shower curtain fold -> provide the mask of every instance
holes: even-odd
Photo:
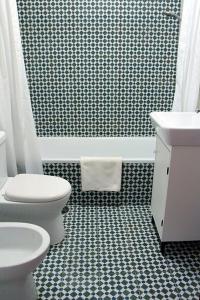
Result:
[[[0,0],[0,130],[4,130],[7,136],[6,145],[6,149],[8,173],[9,176],[13,176],[19,173],[43,173],[41,159],[39,149],[37,143],[37,139],[31,106],[29,90],[25,70],[20,34],[17,10],[16,0]]]
[[[174,101],[172,109],[174,111],[193,111],[197,108],[199,95],[200,81],[200,0],[184,0],[183,7],[179,41],[178,54],[177,64],[176,87]]]

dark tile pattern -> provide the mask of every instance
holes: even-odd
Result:
[[[138,205],[124,204],[120,206],[113,205],[108,206],[106,200],[96,205],[83,205],[71,204],[68,212],[64,215],[66,234],[65,240],[61,244],[51,247],[48,256],[35,272],[35,277],[40,300],[109,300],[142,300],[146,299],[153,300],[164,299],[169,300],[173,299],[182,300],[198,300],[200,295],[200,243],[172,243],[167,246],[165,258],[161,255],[157,235],[151,221],[149,205]]]
[[[102,201],[107,203],[107,205],[119,205],[127,203],[134,204],[150,204],[153,175],[153,164],[149,163],[124,163],[122,170],[122,188],[120,193],[112,192],[81,192],[81,188],[80,163],[45,163],[44,166],[44,173],[48,175],[58,176],[62,177],[66,179],[71,183],[72,187],[72,194],[70,199],[73,204],[77,204],[84,205],[92,204],[94,205],[102,202]]]
[[[148,136],[154,134],[150,123],[149,112],[156,110],[170,110],[174,95],[178,33],[179,22],[174,18],[168,17],[162,13],[168,9],[179,14],[181,0],[99,0],[95,1],[65,0],[17,0],[25,61],[31,94],[32,107],[38,135],[43,136],[143,136]]]

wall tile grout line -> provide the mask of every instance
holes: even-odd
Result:
[[[170,111],[174,96],[179,22],[163,15],[163,11],[168,8],[178,14],[180,10],[180,0],[147,1],[143,0],[106,1],[102,0],[85,2],[68,0],[45,0],[41,1],[25,0],[17,0],[18,10],[26,69],[30,88],[32,106],[38,136],[149,136],[154,134],[154,130],[151,125],[149,113],[154,110]]]

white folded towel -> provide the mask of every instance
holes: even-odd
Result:
[[[82,191],[116,191],[116,192],[120,191],[121,187],[122,162],[122,157],[81,157],[80,161],[81,163],[81,173],[82,187]]]

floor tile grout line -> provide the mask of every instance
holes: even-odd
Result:
[[[169,261],[168,257],[167,256],[167,252],[165,255],[165,262],[167,266],[172,280],[177,294],[177,296],[179,300],[183,300],[183,299],[179,294],[178,288],[175,275],[174,274],[172,266]],[[155,228],[152,229],[156,230]]]
[[[75,205],[70,205],[73,206],[69,208],[74,211],[73,217],[72,219],[73,225],[75,222],[75,220],[77,216],[77,212],[76,207]],[[65,284],[64,280],[64,276],[63,275],[62,281],[63,285],[62,283],[62,291],[64,294],[64,288]],[[66,259],[63,263],[63,274],[65,274],[66,264]],[[65,234],[67,234],[66,229],[65,227]],[[69,278],[70,276],[72,274],[69,274]],[[68,213],[67,211],[66,215]],[[65,297],[64,299],[66,299]],[[70,229],[70,226],[69,227]]]
[[[178,288],[175,278],[174,273],[172,269],[172,267],[169,262],[166,256],[166,262],[169,268],[169,270],[173,280],[177,293],[179,294]],[[184,300],[180,298],[182,297],[177,296],[180,297],[176,300]]]
[[[170,273],[173,274],[174,279],[174,283],[176,287],[177,292],[178,292],[178,288],[175,275],[174,275],[172,263],[168,260],[170,259],[167,259],[167,264],[168,264],[170,269]],[[181,296],[181,294],[178,300],[183,300],[183,298]],[[198,291],[199,297],[198,299],[200,299],[200,291],[199,293]]]
[[[97,236],[97,253],[98,265],[99,267],[100,259],[100,250],[99,235],[99,214],[98,205],[95,206],[96,214],[96,220]],[[98,288],[100,292],[100,288],[101,280],[99,269],[98,272]],[[102,299],[101,295],[99,298],[98,296],[98,300],[102,300]]]
[[[114,206],[115,210],[116,208],[119,213],[120,211],[121,206],[117,207],[115,207]],[[140,295],[140,297],[141,299],[140,299],[141,300],[142,300],[140,291],[139,289],[139,285],[138,287],[138,291]],[[108,209],[111,208],[109,205]],[[131,254],[131,258],[134,258],[132,256]],[[123,222],[120,222],[121,225]],[[127,300],[130,298],[126,298]],[[139,299],[138,299],[136,300],[140,300]],[[110,215],[110,212],[109,213]],[[119,215],[119,214],[118,213],[118,215]],[[120,219],[121,219],[121,218],[120,217]],[[129,242],[129,239],[128,240]]]
[[[139,247],[135,256],[133,251],[137,244],[141,239],[138,240],[138,236],[134,229],[137,224],[139,224],[136,229],[140,234],[140,226],[143,225],[142,230],[148,230],[148,235],[145,243],[142,242],[143,248],[144,246],[143,252],[146,248],[145,244],[152,239],[151,230],[152,225],[150,219],[148,220],[150,216],[150,211],[148,207],[130,207],[130,205],[114,206],[107,206],[107,202],[105,206],[101,205],[97,205],[90,207],[83,207],[74,205],[71,209],[72,213],[68,215],[69,219],[67,217],[67,212],[65,216],[64,214],[66,235],[68,234],[68,229],[71,228],[76,231],[78,230],[78,226],[82,224],[81,222],[77,222],[77,218],[85,221],[83,229],[83,234],[90,238],[90,234],[86,234],[90,231],[93,237],[97,243],[97,247],[92,250],[96,252],[96,258],[98,262],[98,267],[99,269],[102,257],[101,250],[102,244],[104,249],[106,249],[105,244],[106,246],[106,239],[103,239],[105,243],[101,241],[101,231],[106,230],[107,226],[112,226],[116,224],[117,225],[113,227],[108,235],[108,239],[113,237],[114,233],[114,245],[120,245],[121,248],[125,247],[123,255],[127,255],[131,260],[129,262],[134,271],[138,289],[139,296],[137,300],[142,300],[144,299],[142,291],[140,288],[140,284],[139,281],[137,272],[135,262],[134,262],[138,255]],[[169,270],[169,274],[174,287],[175,289],[174,293],[177,298],[175,299],[183,300],[183,297],[180,296],[176,279],[177,279],[175,270],[173,266],[173,261],[171,262],[168,257],[166,252],[166,259],[163,260],[159,254],[158,258],[156,254],[156,260],[160,260],[159,264],[159,268],[161,267],[160,262],[164,261],[163,262],[167,273]],[[67,298],[62,295],[63,289],[65,285],[65,278],[61,277],[61,284],[59,288],[60,292],[56,295],[56,288],[54,291],[54,287],[55,282],[48,281],[53,284],[49,292],[52,293],[50,297],[55,296],[55,298],[50,299],[58,300],[56,296],[60,297],[59,300],[71,300],[73,299],[67,296]],[[64,243],[51,249],[50,258],[50,264],[52,264],[51,259],[52,260],[57,251],[59,252],[63,246],[64,251],[67,251],[67,243],[65,240]],[[196,283],[197,275],[197,266],[195,270],[195,265],[197,261],[191,256],[189,256],[188,261],[186,258],[186,262],[192,270],[194,267],[195,277],[193,283]],[[67,265],[66,256],[61,257],[62,261],[61,266],[61,275],[66,273],[65,269]],[[98,289],[96,294],[94,289],[92,290],[88,289],[94,299],[103,300],[105,296],[98,295]],[[100,287],[101,281],[101,276],[102,272],[98,272],[95,282],[97,282],[97,287]],[[158,253],[158,245],[157,241],[153,239],[151,244],[155,249]],[[69,242],[75,243],[76,250],[79,249],[80,243],[79,244],[74,241],[69,239]],[[90,243],[86,241],[86,245],[85,252],[90,247]],[[188,247],[183,248],[183,255],[187,254]],[[75,290],[80,299],[82,291]],[[121,236],[125,233],[126,236],[125,241],[121,240]],[[41,299],[47,299],[43,291],[41,295]],[[194,286],[194,289],[191,295],[196,295],[197,290]],[[94,231],[89,230],[91,225],[95,225]],[[133,298],[124,295],[124,299],[129,300]],[[76,261],[79,262],[80,257],[79,254],[76,258]],[[76,269],[77,268],[81,267],[81,263],[76,265]],[[115,254],[111,252],[111,256],[115,259]],[[44,287],[40,282],[41,292]],[[104,219],[104,208],[106,213],[106,217]],[[106,226],[101,226],[106,220]],[[82,234],[79,234],[76,240],[80,238]],[[44,264],[43,268],[47,269],[47,265]],[[90,264],[90,254],[88,257],[88,261]],[[191,244],[188,250],[193,249]],[[112,248],[112,243],[107,246]],[[124,259],[119,258],[124,264]],[[166,300],[166,295],[161,298]],[[197,256],[198,262],[200,262],[199,256]],[[197,251],[197,255],[199,251],[194,250],[195,254]],[[150,248],[149,252],[150,254],[152,250]],[[180,257],[182,256],[182,252],[180,252]],[[189,287],[190,283],[185,286]],[[183,264],[185,260],[183,256]],[[84,267],[88,268],[88,264]],[[72,273],[68,274],[72,277]],[[84,214],[87,216],[84,219]],[[127,266],[126,261],[124,266]],[[77,227],[76,228],[75,223],[77,223]],[[38,272],[45,272],[41,270]],[[147,268],[150,268],[149,264]],[[129,271],[129,267],[127,273],[127,275]],[[116,282],[118,286],[118,281],[116,281]],[[57,266],[54,264],[55,268]],[[142,238],[144,237],[142,234]],[[93,244],[93,240],[91,243]],[[125,278],[127,278],[125,274]],[[120,278],[119,281],[121,283]],[[47,292],[48,294],[48,287]]]
[[[140,289],[141,300],[142,300],[142,296],[141,291]],[[134,218],[132,211],[131,210],[131,214]],[[168,266],[166,262],[167,268]],[[136,239],[135,242],[137,243]],[[136,276],[137,278],[137,275]],[[172,276],[172,278],[173,278],[173,277]],[[177,290],[177,292],[178,292],[178,291]]]
[[[140,299],[137,300],[143,300],[142,297],[141,291],[139,285],[139,283],[135,268],[134,267],[134,272],[135,270],[134,275],[135,275],[138,288],[139,296],[140,294]],[[131,225],[130,228],[131,228],[130,231],[132,232],[133,240],[133,244],[135,239],[134,236],[133,231]],[[134,260],[134,258],[132,254],[132,250],[131,253],[131,258],[133,262]],[[130,236],[130,240],[132,243],[132,239]]]

